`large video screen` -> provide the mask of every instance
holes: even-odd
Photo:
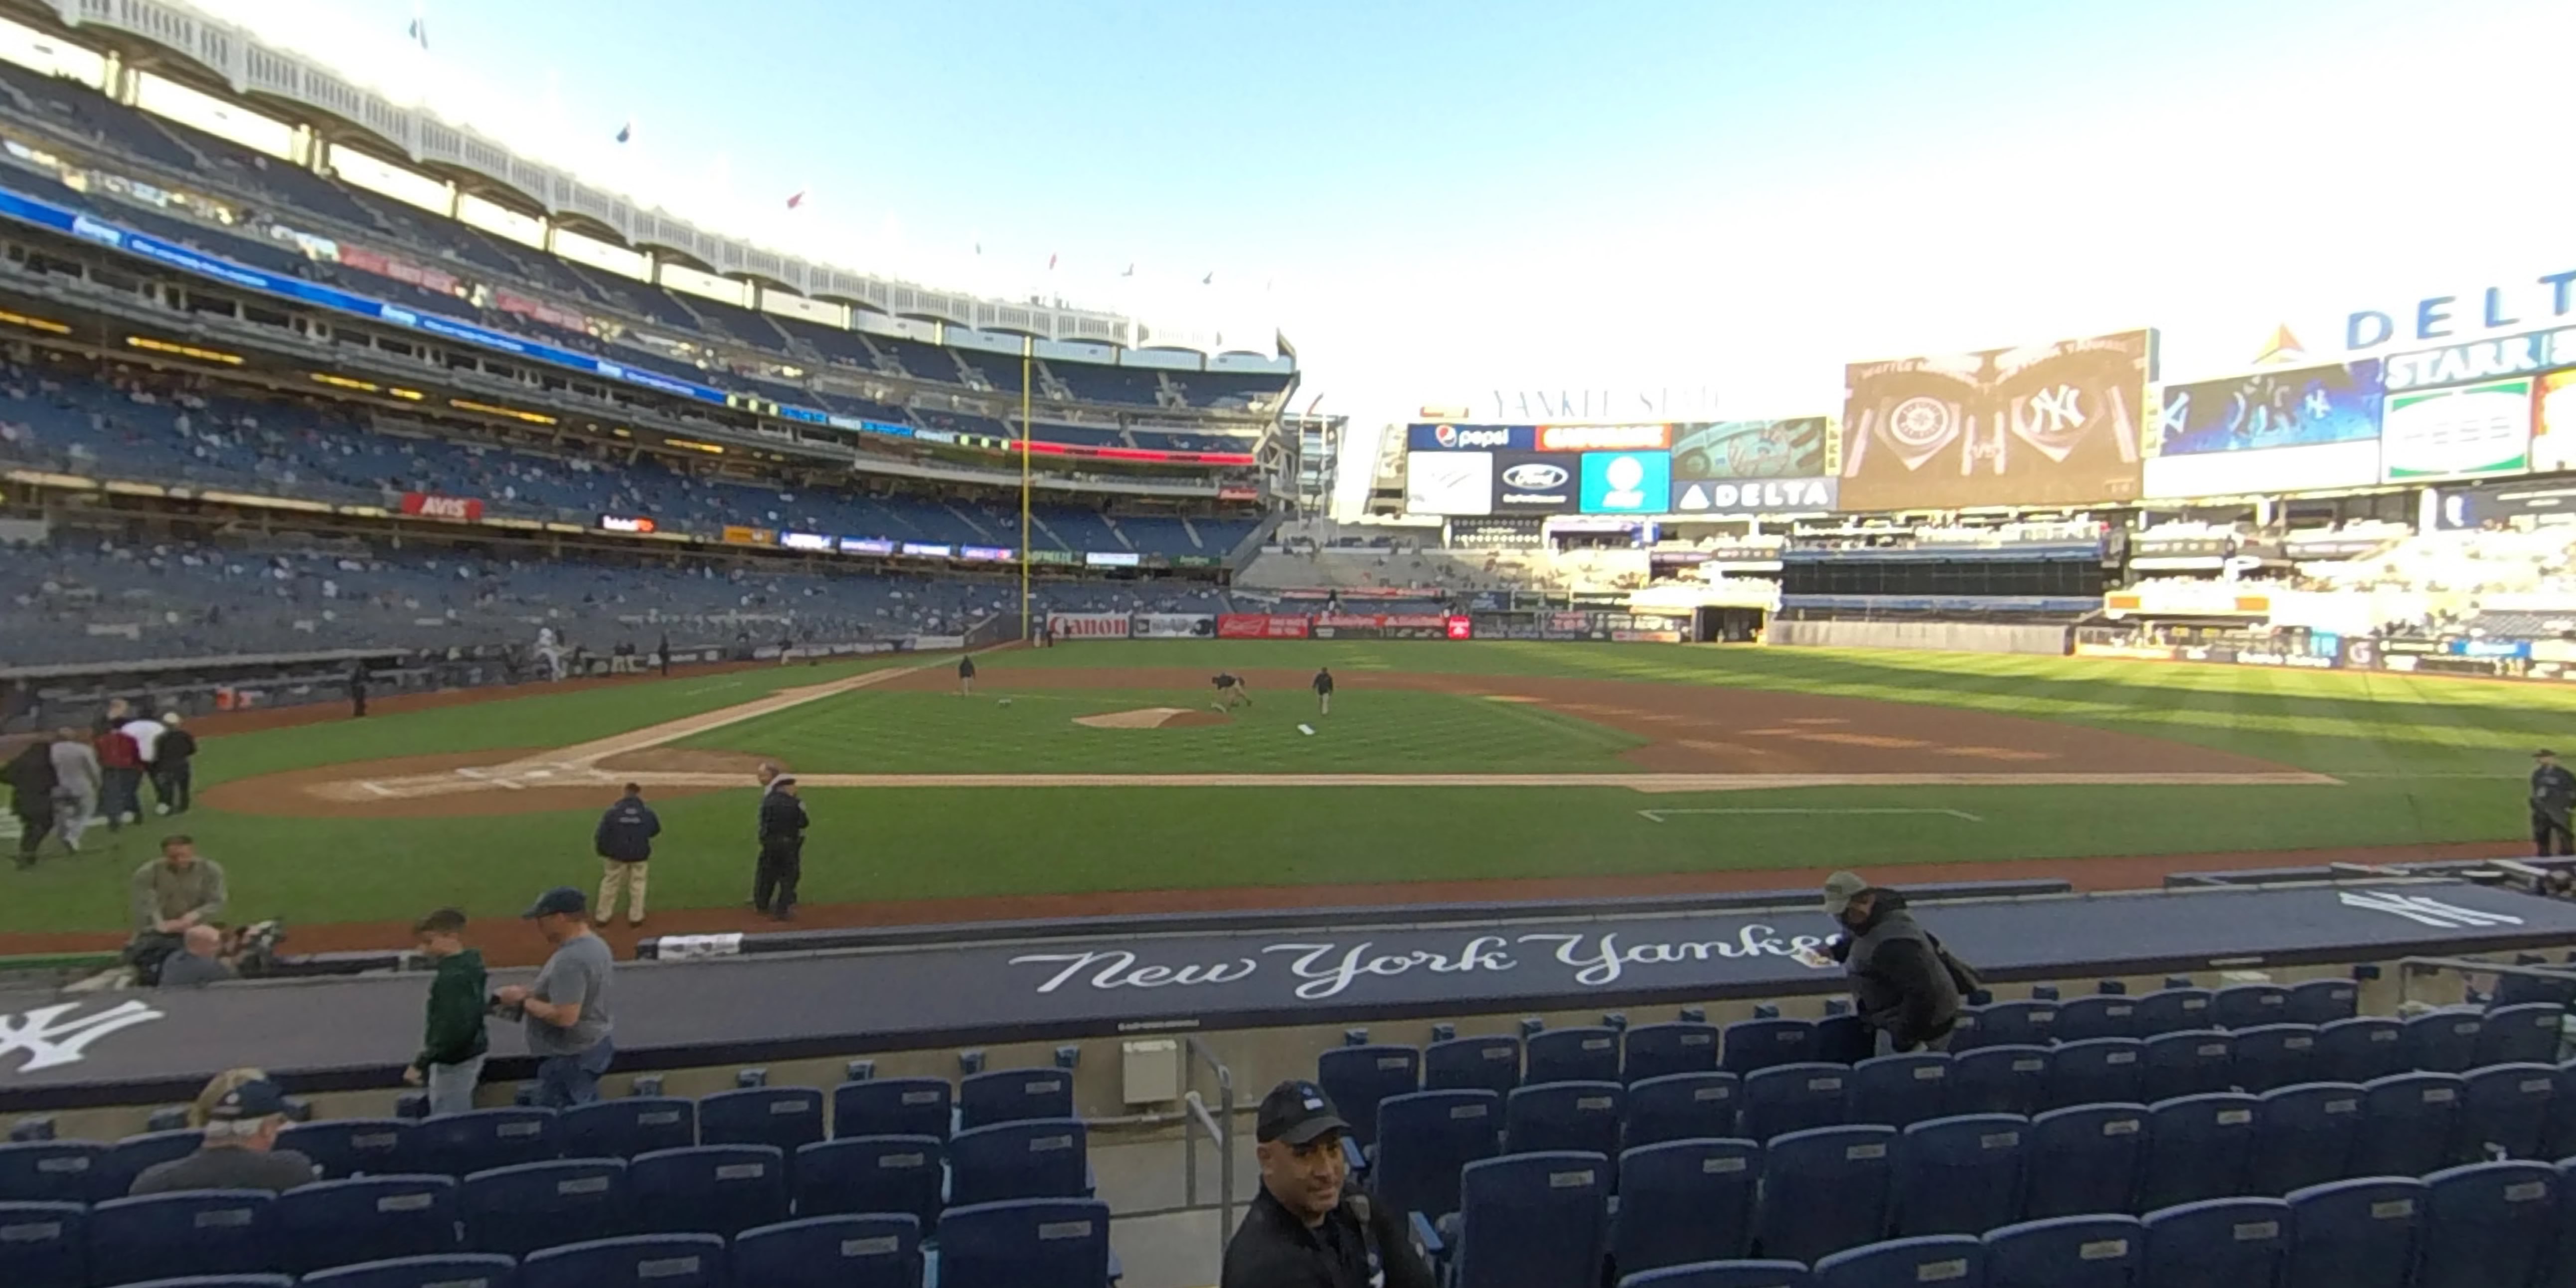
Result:
[[[2381,418],[2384,400],[2379,360],[2367,359],[2346,363],[2282,369],[2164,387],[2145,471],[2145,495],[2152,498],[2202,497],[2371,485],[2379,482]]]
[[[2534,435],[2529,456],[2529,468],[2535,472],[2556,472],[2576,469],[2576,369],[2563,369],[2542,375],[2534,407]]]
[[[2389,394],[2386,402],[2382,440],[2383,475],[2387,483],[2518,474],[2527,468],[2533,427],[2535,378],[2522,377],[2485,383]]]
[[[1835,509],[1838,486],[1830,460],[1834,446],[1828,420],[1824,416],[1787,419],[1690,423],[1675,426],[1673,441],[1673,504],[1675,513],[1749,514],[1829,511]]]
[[[1671,484],[1671,456],[1665,451],[1591,451],[1580,455],[1580,503],[1583,514],[1660,515],[1670,510]]]
[[[1841,457],[1841,507],[1847,510],[1936,509],[1999,505],[2067,505],[2134,500],[2142,489],[2142,432],[2147,386],[2154,376],[2155,336],[2148,330],[1979,352],[1848,365]]]

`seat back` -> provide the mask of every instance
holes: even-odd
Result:
[[[2238,1093],[2222,1093],[2169,1100],[2150,1107],[2148,1139],[2139,1173],[2138,1210],[2148,1212],[2178,1205],[2242,1194],[2250,1166],[2259,1104],[2255,1097]]]
[[[1497,1155],[1503,1115],[1498,1096],[1488,1090],[1426,1091],[1388,1099],[1380,1105],[1380,1140],[1370,1182],[1377,1199],[1399,1214],[1420,1213],[1433,1219],[1458,1210],[1458,1176],[1467,1164]]]
[[[280,1132],[277,1147],[297,1151],[311,1159],[326,1179],[411,1172],[418,1168],[413,1156],[414,1122],[398,1119],[339,1119],[290,1124]]]
[[[1894,1129],[1876,1125],[1851,1125],[1792,1132],[1771,1140],[1764,1151],[1764,1178],[1756,1201],[1755,1244],[1763,1257],[1812,1263],[1825,1256],[1877,1240],[1885,1229],[1893,1169]]]
[[[2119,994],[2098,994],[2059,1002],[2052,1025],[2052,1035],[2059,1042],[2070,1042],[2109,1037],[2142,1038],[2137,1019],[2138,998]]]
[[[1491,1092],[1498,1100],[1521,1084],[1522,1054],[1520,1039],[1507,1035],[1490,1035],[1452,1039],[1431,1044],[1424,1050],[1424,1091],[1480,1090]]]
[[[2266,1288],[2277,1284],[2288,1241],[2288,1205],[2278,1198],[2237,1197],[2191,1202],[2149,1212],[2144,1218],[2146,1250],[2144,1280],[2149,1286],[2166,1284]]]
[[[1983,1287],[1983,1243],[1975,1236],[1940,1235],[1894,1239],[1829,1255],[1814,1264],[1811,1278],[1816,1288],[1904,1288],[1925,1282]]]
[[[1109,1251],[1109,1214],[1107,1205],[1094,1200],[1024,1200],[953,1208],[944,1214],[937,1232],[940,1249],[940,1288],[1098,1288],[1107,1282]]]
[[[961,1206],[1027,1199],[1081,1198],[1086,1184],[1087,1132],[1080,1120],[1063,1119],[1004,1122],[960,1131],[949,1143],[950,1203]]]
[[[560,1157],[559,1116],[555,1110],[531,1107],[500,1107],[432,1117],[417,1124],[413,1134],[414,1164],[426,1172],[456,1176],[553,1160]]]
[[[1762,1149],[1752,1141],[1739,1139],[1695,1139],[1631,1148],[1619,1157],[1619,1207],[1612,1234],[1611,1260],[1620,1275],[1680,1265],[1745,1257],[1750,1251],[1752,1201],[1759,1181]]]
[[[895,1135],[930,1136],[945,1142],[952,1130],[953,1088],[946,1080],[937,1078],[893,1078],[844,1082],[833,1090],[832,1130],[836,1137]]]
[[[275,1198],[267,1192],[220,1190],[172,1193],[107,1200],[91,1207],[86,1225],[88,1266],[92,1282],[103,1285],[122,1285],[205,1274],[250,1274],[271,1272],[276,1256],[268,1214]]]
[[[2014,1045],[1983,1046],[1954,1056],[1946,1080],[1950,1113],[1999,1113],[2029,1116],[2047,1107],[2044,1102],[2051,1052],[2045,1047]]]
[[[685,1098],[654,1096],[603,1100],[561,1111],[557,1124],[563,1156],[577,1158],[629,1158],[655,1151],[688,1147],[697,1143],[696,1102]]]
[[[1711,1072],[1718,1069],[1719,1029],[1704,1023],[1679,1022],[1632,1027],[1623,1034],[1622,1079],[1632,1086],[1640,1081],[1677,1074]]]
[[[1845,1122],[1878,1123],[1902,1128],[1951,1113],[1949,1087],[1952,1059],[1946,1053],[1918,1052],[1875,1057],[1854,1065],[1847,1090]]]
[[[2283,1023],[2234,1031],[2234,1085],[2252,1095],[2319,1078],[2313,1070],[2317,1030],[2309,1026]]]
[[[300,1275],[330,1267],[458,1251],[456,1181],[444,1176],[414,1175],[366,1177],[317,1183],[282,1193],[270,1209],[281,1268]]]
[[[1607,1198],[1611,1184],[1609,1159],[1595,1153],[1553,1151],[1515,1154],[1470,1164],[1463,1170],[1455,1284],[1460,1288],[1554,1288],[1558,1285],[1597,1283],[1608,1239]]]
[[[202,1131],[195,1129],[175,1129],[126,1137],[109,1146],[99,1166],[93,1170],[94,1197],[100,1200],[127,1196],[138,1175],[153,1166],[182,1158],[196,1151],[204,1139]]]
[[[1721,1071],[1674,1074],[1633,1083],[1627,1088],[1622,1143],[1627,1150],[1681,1140],[1724,1138],[1735,1136],[1740,1085],[1735,1075]]]
[[[2357,1176],[2423,1176],[2446,1165],[2466,1083],[2458,1074],[2422,1071],[2388,1076],[2365,1083],[2363,1122],[2349,1166]]]
[[[2045,1095],[2049,1109],[2085,1104],[2136,1102],[2140,1097],[2143,1079],[2143,1043],[2133,1038],[2100,1038],[2060,1045],[2053,1050]]]
[[[636,1230],[657,1233],[705,1233],[730,1238],[744,1230],[785,1220],[790,1206],[786,1156],[774,1145],[739,1144],[698,1146],[648,1153],[631,1161],[627,1182]]]
[[[2427,1176],[2427,1213],[2415,1288],[2484,1288],[2532,1284],[2555,1246],[2561,1176],[2555,1168],[2534,1161],[2505,1161],[2450,1168]]]
[[[1793,1018],[1739,1020],[1724,1027],[1722,1042],[1722,1067],[1743,1077],[1757,1071],[1790,1064],[1813,1062],[1816,1058],[1818,1036],[1812,1021]]]
[[[2486,1013],[2474,1046],[2472,1068],[2508,1063],[2557,1064],[2563,1023],[2568,1009],[2553,1002],[2534,1002],[2494,1007]]]
[[[2215,1026],[2210,1011],[2212,995],[2208,990],[2187,987],[2160,990],[2140,996],[2133,1022],[2141,1038],[2169,1033],[2207,1029]]]
[[[698,1107],[699,1139],[708,1146],[768,1145],[787,1155],[806,1144],[823,1139],[824,1120],[822,1092],[808,1087],[755,1087],[715,1093],[702,1098]]]
[[[300,1282],[303,1288],[513,1288],[517,1272],[515,1259],[502,1255],[460,1253],[372,1262],[336,1268],[305,1276]]]
[[[2026,1150],[2026,1194],[2023,1213],[2030,1219],[2129,1211],[2135,1197],[2137,1178],[2144,1157],[2149,1111],[2145,1105],[2083,1105],[2036,1115]]]
[[[1775,1066],[1759,1070],[1744,1078],[1738,1121],[1740,1135],[1764,1141],[1785,1133],[1842,1124],[1851,1073],[1849,1067],[1810,1062]]]
[[[2218,1029],[2170,1031],[2145,1039],[2142,1051],[2142,1071],[2139,1098],[2144,1104],[2184,1096],[2230,1091],[2234,1088],[2234,1035]]]
[[[2289,1247],[2282,1288],[2407,1288],[2413,1274],[2429,1189],[2417,1178],[2368,1178],[2330,1182],[2295,1191],[2286,1196],[2291,1210]]]
[[[86,1208],[78,1202],[0,1202],[0,1282],[19,1288],[87,1288]]]
[[[2576,1158],[2576,1061],[2558,1066],[2553,1076],[2555,1084],[2540,1157],[2552,1159]]]
[[[2353,1148],[2361,1127],[2365,1092],[2358,1084],[2308,1083],[2276,1089],[2260,1096],[2255,1125],[2255,1143],[2245,1184],[2248,1191],[2258,1196],[2277,1196],[2348,1177]]]
[[[1897,1235],[1976,1234],[2015,1222],[2020,1216],[2028,1119],[2004,1115],[1966,1115],[1917,1123],[1904,1129],[1898,1139],[1891,1194],[1892,1230]]]
[[[1985,1234],[1987,1288],[2137,1288],[2144,1261],[2144,1232],[2142,1222],[2125,1215],[2102,1214],[2041,1219],[1992,1229]]]
[[[1820,1017],[1815,1023],[1816,1045],[1813,1060],[1827,1063],[1854,1064],[1875,1054],[1875,1033],[1857,1015],[1845,1013]],[[1952,1051],[1960,1049],[1958,1030],[1954,1029]]]
[[[2257,983],[2234,985],[2220,988],[2211,996],[2210,1023],[2215,1027],[2232,1031],[2265,1026],[2283,1022],[2288,1006],[2288,991],[2284,986]]]
[[[1974,1016],[1974,1046],[2011,1045],[2048,1045],[2054,1040],[2057,1003],[2037,1000],[2018,1000],[1968,1008],[1962,1014]]]
[[[731,1244],[730,1255],[735,1285],[747,1288],[922,1288],[922,1225],[912,1216],[843,1214],[808,1217],[745,1231]]]
[[[1540,1032],[1526,1040],[1526,1066],[1523,1077],[1524,1085],[1558,1082],[1593,1081],[1620,1082],[1620,1032],[1606,1027],[1580,1027]]]
[[[1418,1049],[1404,1046],[1376,1045],[1327,1049],[1318,1059],[1316,1081],[1350,1128],[1350,1135],[1364,1147],[1375,1144],[1377,1137],[1377,1106],[1386,1098],[1420,1090],[1422,1054]]]
[[[2363,1083],[2406,1071],[2405,1025],[2390,1017],[2370,1016],[2335,1020],[2320,1026],[2314,1057],[2314,1073],[2318,1080]]]
[[[924,1136],[851,1137],[810,1144],[800,1149],[792,1167],[796,1212],[805,1216],[896,1212],[912,1217],[921,1230],[933,1229],[942,1207],[945,1178],[945,1145],[939,1138]]]
[[[1505,1101],[1504,1146],[1511,1154],[1573,1152],[1615,1156],[1619,1148],[1624,1089],[1617,1083],[1600,1081],[1533,1084],[1516,1089]]]
[[[728,1281],[725,1241],[712,1235],[686,1233],[614,1238],[546,1248],[523,1259],[518,1274],[518,1288],[724,1288]]]
[[[1015,1121],[1072,1119],[1074,1115],[1070,1072],[1060,1069],[1026,1068],[969,1075],[958,1087],[959,1125],[962,1130]]]
[[[0,1144],[0,1203],[89,1202],[122,1194],[105,1192],[102,1187],[108,1176],[108,1148],[99,1142],[63,1140]]]
[[[1618,1288],[1811,1288],[1807,1266],[1800,1262],[1771,1259],[1749,1259],[1672,1267],[1621,1278]]]
[[[2358,985],[2346,979],[2318,979],[2289,986],[2282,1022],[2319,1026],[2355,1017],[2358,1007]]]
[[[2404,1020],[2403,1067],[2415,1071],[2462,1073],[2474,1065],[2485,1019],[2478,1012],[2454,1008],[2423,1013]]]
[[[2555,1094],[2557,1069],[2546,1063],[2503,1063],[2478,1067],[2467,1074],[2452,1141],[2451,1160],[2457,1163],[2479,1162],[2497,1154],[2511,1158],[2539,1159]]]
[[[607,1239],[624,1234],[628,1227],[625,1161],[592,1159],[521,1164],[466,1175],[458,1193],[458,1206],[470,1250],[522,1257],[542,1246]]]

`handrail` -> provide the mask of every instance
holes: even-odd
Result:
[[[1204,1131],[1218,1150],[1220,1170],[1218,1185],[1220,1217],[1218,1230],[1220,1254],[1233,1229],[1234,1185],[1234,1134],[1235,1096],[1231,1071],[1195,1036],[1184,1036],[1184,1048],[1190,1057],[1214,1072],[1219,1103],[1212,1114],[1196,1087],[1187,1085],[1195,1081],[1198,1071],[1195,1066],[1184,1068],[1185,1102],[1186,1111],[1184,1138],[1185,1204],[1192,1208],[1198,1207],[1197,1133]]]

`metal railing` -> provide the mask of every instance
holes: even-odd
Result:
[[[1197,1143],[1202,1132],[1217,1148],[1220,1174],[1218,1181],[1220,1222],[1217,1230],[1220,1254],[1233,1229],[1235,1170],[1234,1133],[1235,1095],[1231,1070],[1194,1036],[1185,1038],[1184,1100],[1185,1204],[1194,1209],[1200,1206]],[[1201,1063],[1214,1073],[1219,1101],[1213,1113],[1195,1085]]]
[[[2545,967],[2446,957],[2405,957],[2397,963],[2400,1007],[2411,1001],[2412,986],[2419,977],[2433,977],[2447,972],[2467,976],[2519,977],[2555,981],[2576,988],[2576,966]]]

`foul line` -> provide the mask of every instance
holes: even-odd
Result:
[[[1665,823],[1670,816],[1693,815],[1930,815],[1946,816],[1970,822],[1984,822],[1983,816],[1959,810],[1940,808],[1859,807],[1855,808],[1783,808],[1710,808],[1652,809],[1636,811],[1640,816],[1658,824]]]

